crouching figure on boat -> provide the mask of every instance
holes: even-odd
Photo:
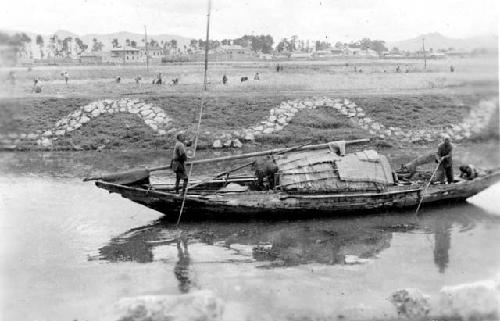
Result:
[[[459,167],[460,172],[460,178],[462,178],[466,180],[472,180],[478,177],[478,171],[474,166],[469,164],[470,165],[463,165]]]
[[[275,159],[270,156],[266,156],[265,158],[259,158],[254,162],[252,166],[255,172],[255,175],[257,179],[256,186],[257,190],[265,190],[266,188],[264,183],[264,179],[266,179],[268,183],[268,189],[273,190],[278,183],[277,180],[278,176],[276,175],[279,169],[276,163]]]

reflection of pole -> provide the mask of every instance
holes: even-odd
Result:
[[[145,43],[146,59],[147,71],[149,71],[149,57],[148,48],[147,31],[146,26],[144,26],[145,32]]]
[[[423,50],[424,64],[424,68],[426,71],[426,65],[427,67],[426,60],[426,56],[425,47],[424,40],[426,39],[422,38],[422,46]]]

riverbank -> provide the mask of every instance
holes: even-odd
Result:
[[[274,73],[272,63],[252,63],[214,64],[209,71],[209,90],[206,94],[199,149],[238,149],[244,146],[256,150],[263,148],[363,138],[372,138],[372,147],[389,146],[406,147],[420,145],[435,146],[442,134],[449,134],[455,142],[471,142],[499,138],[498,91],[498,61],[490,59],[460,59],[451,61],[431,61],[426,71],[418,61],[411,62],[408,73],[393,72],[399,61],[362,61],[363,73],[353,73],[353,66],[342,62],[306,62],[286,63],[284,72]],[[187,131],[193,138],[202,99],[200,88],[202,70],[198,64],[156,66],[148,72],[136,66],[119,66],[103,68],[83,67],[70,69],[71,77],[68,84],[58,77],[58,67],[36,68],[32,70],[17,69],[18,81],[15,86],[5,86],[0,93],[0,149],[14,151],[58,151],[155,149],[170,149],[177,131]],[[165,78],[176,77],[180,79],[179,85],[152,85],[146,77],[152,77],[158,72],[162,72]],[[42,83],[42,94],[31,93],[31,77],[38,77]],[[132,75],[147,72],[143,83],[135,84]],[[225,72],[231,81],[225,86],[216,80]],[[259,70],[261,80],[253,80],[251,74]],[[112,75],[122,76],[122,81],[116,84]],[[238,76],[249,76],[249,81],[241,82]],[[452,74],[447,68],[451,64],[457,67]]]

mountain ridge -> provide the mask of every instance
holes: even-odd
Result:
[[[434,32],[416,36],[418,37],[397,41],[387,41],[386,45],[389,49],[396,47],[401,50],[414,51],[421,50],[423,44],[422,40],[423,38],[426,50],[430,50],[432,48],[433,50],[453,48],[457,50],[469,50],[477,48],[498,48],[498,35],[480,35],[464,38],[455,38],[447,37],[438,32]]]

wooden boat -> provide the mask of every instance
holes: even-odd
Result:
[[[472,180],[457,179],[453,184],[430,184],[426,190],[427,181],[399,181],[385,156],[370,150],[347,154],[342,153],[345,145],[341,142],[333,142],[329,144],[306,146],[283,153],[270,153],[279,169],[276,179],[279,183],[274,189],[261,191],[254,188],[257,179],[254,175],[235,176],[228,172],[226,176],[191,184],[185,197],[185,206],[182,219],[215,218],[219,219],[278,218],[328,216],[387,210],[415,209],[421,200],[423,205],[444,202],[460,202],[482,191],[500,180],[500,169],[481,171],[478,177]],[[148,177],[134,183],[126,184],[97,180],[96,185],[113,193],[118,193],[123,197],[161,212],[165,214],[167,219],[177,220],[184,195],[175,194],[172,184],[150,184]],[[215,160],[211,159],[192,162],[205,163]]]

